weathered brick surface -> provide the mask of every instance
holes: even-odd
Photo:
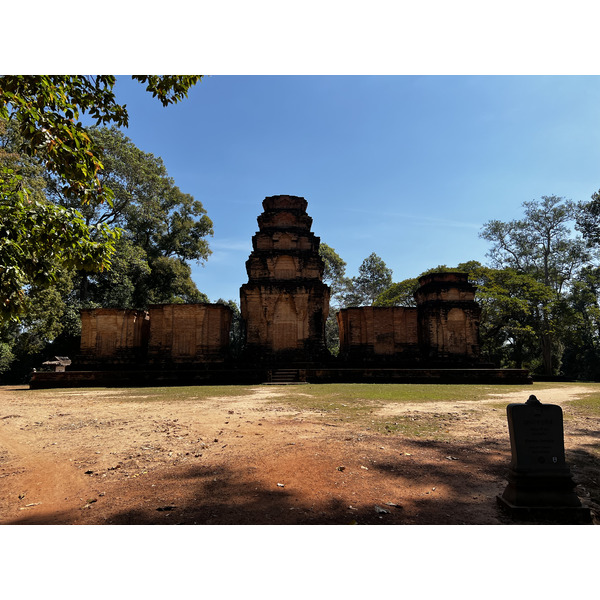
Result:
[[[420,287],[415,295],[417,308],[385,307],[366,307],[343,309],[337,315],[340,335],[340,354],[344,359],[354,360],[395,359],[405,362],[409,360],[437,362],[444,361],[455,363],[476,363],[479,356],[479,341],[478,337],[480,309],[474,299],[475,287],[470,284],[466,273],[435,273],[419,278]]]
[[[389,357],[396,356],[406,358],[413,357],[418,350],[417,313],[417,308],[393,307],[388,308],[378,307],[345,308],[339,312],[337,316],[340,336],[340,355],[349,358],[360,358],[368,356],[384,356]]]
[[[292,196],[272,196],[263,201],[264,212],[257,218],[259,230],[252,238],[253,250],[246,264],[249,281],[240,288],[241,313],[246,325],[247,354],[249,358],[279,360],[317,360],[325,351],[325,323],[329,309],[329,288],[322,281],[324,265],[318,253],[320,240],[310,230],[312,220],[306,213],[307,203],[304,198]]]
[[[150,335],[148,347],[148,357],[151,362],[198,363],[224,360],[227,354],[232,316],[231,308],[218,304],[163,304],[149,306],[150,326]]]
[[[431,360],[453,360],[476,361],[479,356],[479,322],[481,310],[475,299],[476,288],[468,282],[468,275],[464,273],[438,273],[425,276],[419,279],[420,286],[415,296],[418,305],[419,341],[422,353]]]
[[[150,306],[149,311],[114,309],[86,309],[81,311],[82,328],[80,354],[75,362],[79,365],[121,365],[140,366],[148,361],[153,364],[218,362],[224,360],[228,353],[232,313],[229,307],[212,304],[166,304]]]
[[[82,327],[79,362],[110,361],[126,361],[135,359],[147,342],[148,330],[148,312],[126,309],[115,309],[101,308],[99,309],[81,309],[81,319]]]

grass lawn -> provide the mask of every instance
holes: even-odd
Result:
[[[571,387],[586,387],[590,391],[581,398],[570,403],[570,407],[579,413],[592,417],[600,416],[600,383],[543,383],[524,386],[506,385],[378,384],[315,384],[280,386],[263,386],[281,394],[271,399],[271,403],[302,411],[318,412],[337,421],[363,423],[382,433],[398,433],[417,436],[428,435],[436,437],[445,430],[434,413],[396,417],[393,421],[373,418],[372,413],[391,403],[423,403],[443,401],[447,402],[484,400],[498,394],[519,393],[524,403],[531,394],[537,395],[544,402],[544,390]],[[99,400],[129,403],[164,402],[201,402],[204,398],[231,397],[252,395],[259,386],[184,386],[180,387],[108,388],[96,388],[101,394]],[[503,410],[506,406],[506,400],[485,405],[490,410]],[[82,390],[64,390],[65,395],[76,394]],[[46,393],[42,390],[30,390],[28,394]]]
[[[272,386],[276,391],[284,390],[285,395],[274,401],[280,403],[285,397],[285,402],[296,404],[300,407],[308,409],[326,410],[331,407],[340,408],[348,402],[381,403],[400,402],[473,401],[486,399],[495,394],[522,393],[524,403],[531,394],[543,394],[543,390],[573,387],[585,387],[590,389],[583,398],[572,403],[593,410],[600,408],[600,383],[578,383],[538,383],[522,386],[512,385],[434,384],[319,384],[293,385],[284,387]],[[206,398],[243,396],[252,394],[259,386],[233,385],[209,386],[182,386],[127,388],[86,388],[62,390],[65,395],[69,395],[93,390],[102,392],[102,398],[135,402],[168,401],[197,401]],[[30,390],[24,393],[35,395],[47,393],[47,390]]]

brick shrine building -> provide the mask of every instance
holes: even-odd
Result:
[[[228,356],[229,340],[232,318],[232,312],[229,307],[219,304],[160,304],[150,306],[148,312],[150,325],[147,351],[148,363],[155,367],[181,365],[200,365],[208,363],[223,363]]]

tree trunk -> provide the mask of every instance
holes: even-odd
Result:
[[[80,297],[80,301],[83,303],[87,302],[89,294],[89,279],[86,272],[81,272]]]
[[[516,368],[520,368],[519,369],[523,367],[523,344],[517,339],[515,339],[513,345],[513,360]]]
[[[553,375],[553,359],[552,355],[553,345],[553,339],[551,334],[543,334],[541,337],[541,344],[543,367],[543,371],[544,375]]]

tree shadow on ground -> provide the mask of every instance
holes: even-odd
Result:
[[[172,469],[161,477],[153,496],[138,493],[130,499],[131,509],[107,511],[100,522],[114,524],[178,524],[235,525],[254,524],[305,525],[354,524],[377,525],[426,524],[497,524],[507,522],[496,506],[496,496],[505,486],[506,457],[501,444],[491,441],[476,448],[466,444],[429,441],[408,441],[397,438],[397,444],[409,452],[398,452],[390,459],[370,464],[367,474],[357,468],[354,481],[361,484],[360,492],[352,484],[350,468],[345,473],[349,481],[346,488],[336,487],[336,469],[328,469],[327,473],[317,473],[307,470],[297,474],[298,485],[268,486],[255,475],[260,469],[250,466],[244,469],[202,466]]]
[[[268,487],[257,480],[251,468],[245,471],[225,468],[193,467],[170,475],[163,480],[162,498],[166,497],[185,480],[189,482],[190,495],[178,497],[173,503],[151,509],[141,508],[111,514],[111,522],[117,524],[209,524],[232,525],[255,524],[307,525],[360,524],[369,525],[434,524],[522,524],[506,514],[497,505],[496,496],[504,491],[510,454],[505,445],[493,440],[485,441],[476,447],[471,444],[425,440],[412,440],[409,447],[414,458],[408,461],[405,455],[371,465],[373,494],[365,501],[369,494],[363,494],[363,502],[352,503],[352,497],[329,484],[301,495],[288,487]],[[578,491],[597,497],[600,486],[590,487],[598,480],[595,456],[583,450],[572,453],[574,479],[579,484]],[[314,474],[303,473],[309,481]],[[402,440],[401,447],[407,448],[406,442]]]
[[[521,524],[498,508],[496,498],[505,488],[510,452],[506,444],[490,439],[478,444],[428,440],[407,440],[397,436],[387,444],[392,450],[381,460],[373,461],[365,472],[358,467],[345,467],[344,475],[331,466],[337,460],[335,447],[331,446],[331,455],[319,466],[306,464],[307,453],[297,457],[300,472],[295,472],[295,482],[278,485],[272,471],[264,478],[264,465],[259,455],[255,463],[238,469],[224,465],[174,466],[155,472],[151,480],[128,481],[127,491],[119,491],[119,483],[92,507],[52,514],[26,515],[11,522],[15,524],[59,524],[82,523],[89,524],[142,525],[334,525],[355,524],[368,525]],[[579,447],[567,454],[574,478],[579,485],[577,492],[595,503],[600,498],[600,473],[596,456],[586,449]],[[343,478],[347,486],[339,486]]]

